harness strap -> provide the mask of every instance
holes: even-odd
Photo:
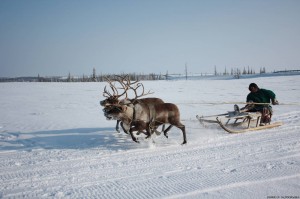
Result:
[[[133,108],[133,117],[131,122],[134,121],[136,121],[136,111],[134,105]]]

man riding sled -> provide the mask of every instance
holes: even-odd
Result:
[[[276,96],[274,92],[270,90],[259,88],[255,83],[251,83],[249,86],[249,90],[250,92],[247,96],[246,102],[249,103],[244,107],[242,108],[243,112],[261,112],[262,116],[261,117],[260,125],[262,126],[266,124],[271,122],[271,118],[273,113],[272,108],[270,105],[270,100],[274,106],[279,104],[277,100],[276,101]]]

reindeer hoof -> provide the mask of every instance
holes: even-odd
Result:
[[[168,138],[168,134],[164,134],[166,138]]]
[[[187,141],[183,141],[183,143],[181,145],[187,144]]]
[[[138,139],[133,139],[134,142],[139,143]]]

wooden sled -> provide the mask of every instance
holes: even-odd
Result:
[[[232,111],[234,112],[230,112],[223,114],[208,116],[196,116],[200,123],[206,127],[206,123],[215,123],[219,125],[223,129],[229,133],[240,133],[265,129],[277,127],[282,125],[284,123],[280,122],[268,123],[262,126],[260,125],[261,113],[259,112],[246,112]]]

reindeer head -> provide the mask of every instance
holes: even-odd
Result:
[[[105,116],[107,120],[118,120],[118,117],[122,111],[123,111],[121,106],[115,105],[109,105],[111,106],[107,106],[103,109],[104,115]]]
[[[114,104],[118,104],[119,102],[119,100],[117,96],[111,96],[109,97],[108,97],[105,99],[101,101],[100,100],[100,105],[104,107],[106,107]]]
[[[119,104],[120,100],[119,98],[123,96],[124,95],[126,95],[125,98],[126,100],[127,96],[127,90],[129,89],[125,87],[121,82],[117,81],[118,82],[122,85],[123,90],[124,90],[122,94],[120,94],[118,93],[118,89],[114,83],[108,78],[106,78],[107,83],[108,82],[113,93],[112,94],[106,89],[106,85],[104,88],[103,96],[107,98],[101,101],[100,100],[100,105],[105,107],[108,106]]]

